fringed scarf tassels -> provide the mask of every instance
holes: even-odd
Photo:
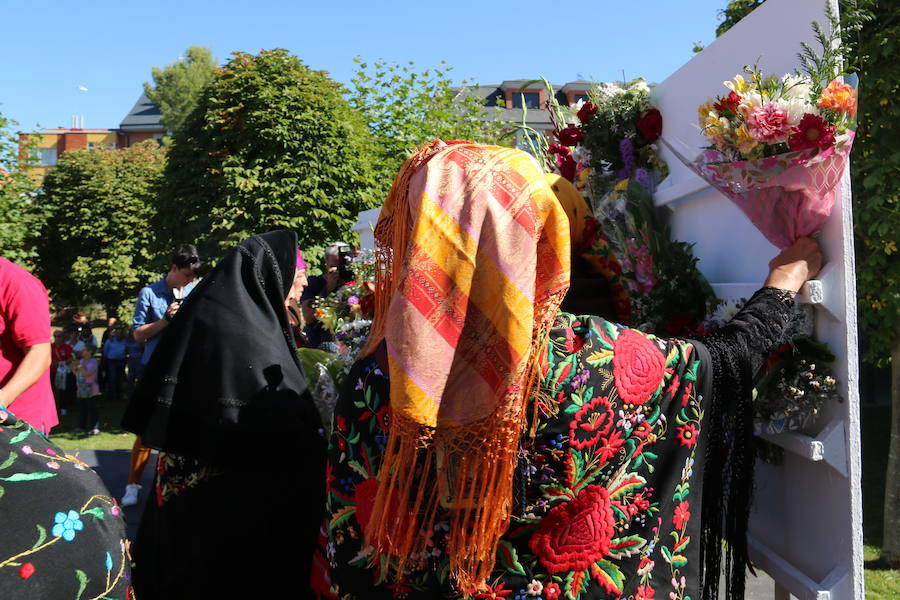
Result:
[[[390,557],[395,577],[401,578],[408,567],[420,566],[438,513],[449,520],[447,543],[451,574],[459,591],[470,595],[482,588],[494,565],[497,545],[508,524],[513,498],[513,478],[518,444],[525,424],[525,406],[539,378],[539,359],[552,321],[568,286],[569,254],[568,221],[531,157],[521,152],[506,148],[433,142],[411,156],[396,179],[375,230],[377,248],[376,315],[366,353],[386,340],[391,383],[391,427],[378,476],[380,483],[366,537],[379,557]]]

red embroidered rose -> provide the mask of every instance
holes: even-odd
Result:
[[[697,444],[697,439],[698,431],[695,425],[691,423],[688,423],[677,428],[677,437],[681,445],[690,448]]]
[[[675,509],[672,521],[675,526],[678,530],[682,530],[686,524],[690,520],[689,503],[686,501],[682,501]]]
[[[581,123],[587,123],[593,115],[598,112],[598,107],[591,102],[587,100],[578,111],[576,115]]]
[[[356,520],[362,530],[365,531],[371,517],[380,481],[376,478],[369,478],[357,485],[355,489],[354,502],[356,506]]]
[[[31,577],[35,572],[35,568],[33,564],[28,562],[21,566],[19,572],[19,576],[23,579],[27,579]]]
[[[665,365],[665,358],[657,346],[643,334],[631,329],[625,329],[614,342],[613,366],[615,386],[621,399],[626,403],[636,405],[643,405],[659,387],[663,380]]]
[[[584,404],[575,414],[569,426],[569,439],[572,447],[581,450],[594,446],[601,438],[609,433],[614,421],[614,414],[611,408],[607,397],[597,397]]]
[[[637,127],[639,132],[647,141],[652,142],[660,137],[662,130],[662,117],[660,111],[656,109],[651,109],[640,118],[637,123]]]
[[[390,427],[391,414],[390,410],[388,406],[385,406],[380,409],[376,415],[377,424],[383,431],[388,431]]]
[[[609,551],[610,541],[614,534],[614,519],[610,503],[608,490],[604,486],[588,485],[571,501],[562,503],[550,510],[542,520],[539,528],[532,536],[529,541],[530,548],[550,574],[568,571],[581,571],[587,569],[590,565],[606,556]]]
[[[562,145],[567,146],[574,146],[581,142],[583,137],[580,128],[571,123],[565,128],[557,132],[556,135]]]

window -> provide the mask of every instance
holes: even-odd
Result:
[[[588,102],[589,98],[588,94],[584,93],[576,93],[572,95],[573,100],[573,104],[575,104],[579,102],[579,101],[583,101]]]
[[[40,166],[55,166],[57,161],[57,149],[55,146],[48,148],[37,148],[33,149],[34,156],[39,162]]]
[[[89,149],[115,149],[116,146],[115,143],[107,142],[88,142],[87,147]]]
[[[523,96],[524,98],[524,107],[531,109],[540,109],[540,94],[537,92],[524,92],[514,91],[512,94],[512,108],[523,108]]]

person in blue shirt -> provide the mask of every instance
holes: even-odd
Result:
[[[106,373],[105,377],[107,400],[118,403],[123,379],[126,355],[126,341],[121,326],[116,325],[112,329],[102,347],[103,366]]]
[[[193,288],[202,260],[193,244],[182,244],[173,252],[170,270],[162,279],[141,289],[137,297],[132,325],[132,332],[135,340],[144,344],[144,350],[140,361],[142,366],[148,363],[158,343],[162,333],[176,314],[181,303]],[[126,487],[126,492],[121,501],[122,506],[132,506],[137,504],[141,487],[140,482],[145,467],[150,457],[151,450],[143,446],[140,436],[137,436],[132,447],[129,477]]]

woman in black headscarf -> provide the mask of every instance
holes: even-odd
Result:
[[[154,487],[143,516],[134,549],[135,587],[139,599],[228,598],[279,596],[289,589],[292,597],[308,597],[309,566],[323,507],[325,446],[320,419],[310,397],[298,363],[285,303],[300,296],[306,272],[300,269],[294,232],[275,231],[247,239],[229,252],[187,298],[166,332],[146,369],[125,416],[124,427],[142,436],[145,444],[160,451]]]

